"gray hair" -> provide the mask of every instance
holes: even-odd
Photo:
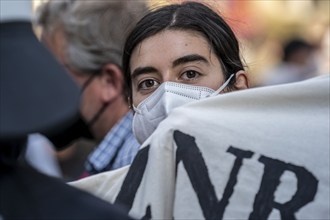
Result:
[[[43,32],[45,32],[48,34],[52,34],[61,24],[62,26],[62,21],[65,20],[65,17],[69,10],[73,2],[73,0],[49,0],[49,1],[39,6],[36,11],[36,14],[33,21],[36,26],[37,24],[37,28],[42,28]]]
[[[106,63],[113,63],[121,67],[121,63],[126,36],[130,30],[141,17],[147,11],[147,7],[144,1],[138,0],[120,0],[74,1],[65,0],[65,1],[52,0],[47,3],[52,5],[53,12],[60,8],[61,12],[57,17],[61,22],[67,43],[65,54],[69,66],[84,73],[98,73]],[[48,25],[50,26],[55,19],[50,15]]]

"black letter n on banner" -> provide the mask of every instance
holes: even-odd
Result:
[[[195,138],[179,131],[174,131],[174,138],[178,148],[176,156],[176,164],[182,161],[198,199],[202,209],[205,219],[222,219],[225,209],[229,202],[229,199],[233,193],[235,184],[237,183],[237,176],[240,168],[242,164],[243,159],[252,157],[253,152],[249,151],[246,151],[231,147],[228,148],[227,152],[231,153],[237,157],[231,171],[230,176],[223,195],[222,199],[218,201],[213,184],[211,182],[209,175],[208,170],[202,155],[198,147],[195,142]]]
[[[302,207],[313,200],[315,195],[317,191],[318,180],[314,176],[314,175],[304,168],[263,156],[262,155],[259,159],[260,162],[264,164],[264,172],[261,183],[259,191],[256,196],[254,202],[253,211],[250,215],[249,219],[252,220],[258,219],[259,220],[266,220],[271,212],[273,208],[278,209],[281,215],[281,219],[288,219],[292,220],[296,219],[294,214]],[[274,201],[275,197],[274,194],[277,188],[280,184],[280,178],[285,170],[293,172],[296,176],[297,180],[297,190],[295,194],[290,201],[283,204],[278,203]]]
[[[115,201],[115,204],[121,204],[125,205],[130,209],[131,209],[133,204],[136,193],[141,183],[148,160],[148,155],[150,146],[149,145],[139,150],[139,151],[132,163],[125,179],[123,183],[120,191]],[[149,210],[150,212],[150,207]]]

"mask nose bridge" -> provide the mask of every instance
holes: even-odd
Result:
[[[144,100],[137,106],[137,110],[141,113],[133,115],[133,131],[140,143],[146,140],[158,126],[160,122],[164,120],[172,110],[184,104],[207,97],[207,95],[212,94],[214,90],[206,87],[196,86],[185,84],[178,83],[174,81],[168,81],[163,83],[158,87],[156,91]]]

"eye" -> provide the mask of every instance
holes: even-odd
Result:
[[[185,72],[180,76],[185,80],[191,80],[196,78],[200,76],[201,74],[198,72],[193,70],[189,70]]]
[[[144,80],[138,84],[138,89],[145,90],[152,89],[158,86],[159,84],[158,82],[152,79],[148,79]]]

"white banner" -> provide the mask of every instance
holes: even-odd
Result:
[[[329,91],[330,87],[329,76],[323,76],[297,83],[252,89],[220,95],[183,106],[174,110],[168,118],[162,122],[154,133],[143,145],[132,165],[118,170],[99,174],[70,184],[88,191],[110,202],[124,204],[130,209],[129,214],[136,218],[165,219],[294,219],[330,219],[329,186],[329,150],[330,146],[329,133]]]

